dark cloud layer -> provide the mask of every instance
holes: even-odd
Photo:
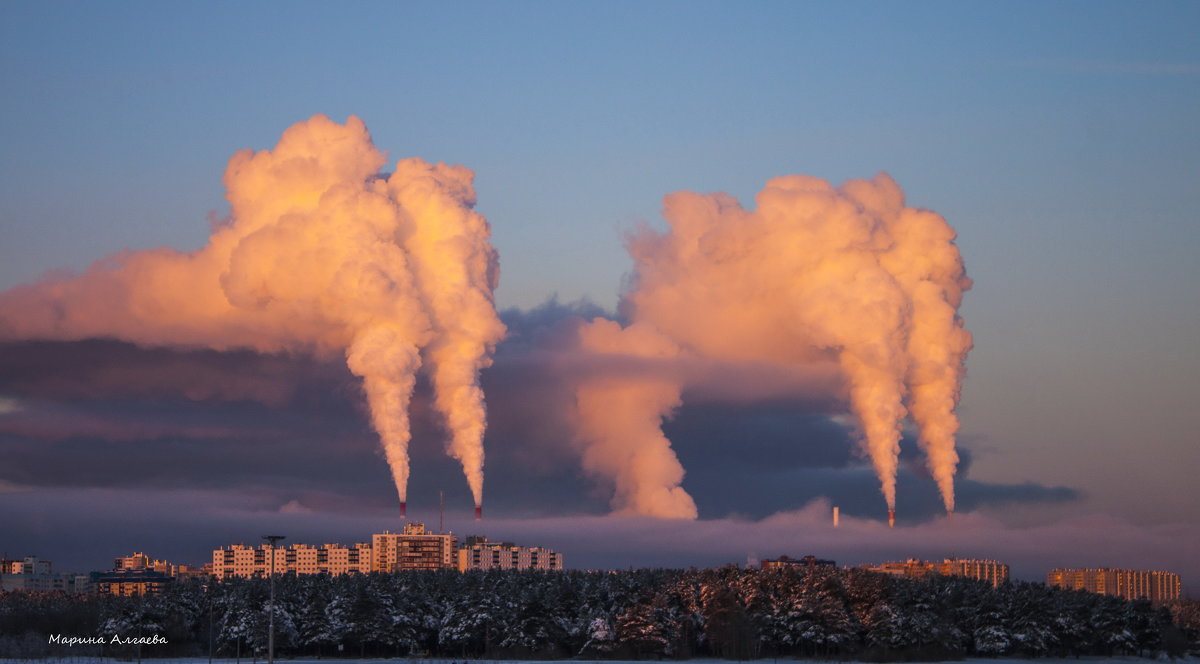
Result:
[[[199,350],[147,349],[115,341],[92,340],[74,343],[30,342],[0,344],[0,393],[12,406],[0,418],[0,448],[6,457],[0,480],[29,487],[237,489],[252,487],[273,496],[278,506],[294,501],[309,508],[326,509],[349,504],[386,508],[393,503],[387,472],[365,414],[358,382],[339,361],[318,361],[307,357]],[[719,403],[709,394],[682,407],[664,427],[688,473],[683,485],[695,496],[702,518],[736,515],[758,518],[826,496],[848,514],[878,516],[882,505],[870,466],[857,454],[851,428],[833,415],[830,402],[803,397]],[[498,348],[495,366],[482,376],[489,403],[486,505],[490,513],[535,516],[606,512],[608,489],[581,475],[569,415],[573,397],[555,366],[562,339],[578,320],[612,315],[587,302],[563,304],[552,298],[536,309],[503,312],[511,337]],[[413,407],[411,504],[432,503],[441,490],[451,505],[468,504],[457,465],[442,454],[444,434],[430,407],[429,386],[420,383]],[[1007,502],[1061,502],[1078,497],[1071,488],[981,483],[969,479],[970,452],[962,451],[959,495],[966,510]],[[911,440],[903,441],[901,519],[926,520],[940,513],[937,495]]]
[[[10,552],[61,558],[76,539],[64,531],[83,528],[91,545],[77,554],[78,566],[140,548],[189,562],[276,521],[301,541],[352,540],[368,537],[372,528],[394,527],[395,497],[390,477],[367,416],[359,383],[339,360],[239,352],[143,348],[115,341],[93,340],[73,343],[29,342],[0,344],[0,510]],[[695,497],[702,523],[751,523],[822,500],[839,506],[846,518],[880,519],[884,509],[875,474],[856,451],[853,430],[837,415],[838,403],[800,389],[789,396],[738,398],[717,389],[689,396],[665,429],[688,473],[683,486]],[[606,528],[610,489],[583,475],[569,415],[574,397],[560,368],[566,341],[580,320],[612,315],[587,302],[563,304],[553,299],[534,309],[503,312],[511,336],[497,349],[495,365],[482,375],[489,406],[485,513],[507,528],[571,548],[574,536],[555,535],[549,524],[583,517]],[[414,402],[409,513],[434,522],[439,492],[444,493],[450,521],[470,528],[471,497],[457,463],[443,453],[444,432],[430,405],[430,386],[419,382]],[[1074,489],[1031,484],[1001,485],[970,479],[970,450],[962,450],[958,499],[964,512],[1011,503],[1043,504],[1075,500]],[[941,514],[941,502],[912,440],[904,439],[900,477],[900,525],[934,524]],[[587,566],[708,563],[654,539],[611,551],[600,545],[577,561]]]

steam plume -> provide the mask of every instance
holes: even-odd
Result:
[[[616,488],[612,503],[615,513],[670,518],[696,518],[698,514],[693,500],[680,485],[685,472],[661,429],[661,420],[679,406],[682,386],[680,380],[654,361],[670,360],[679,354],[678,346],[646,325],[635,324],[623,329],[617,323],[603,319],[579,327],[580,345],[584,352],[598,355],[608,370],[591,374],[576,386],[579,439],[583,446],[583,468],[592,474],[612,479]]]
[[[412,159],[400,161],[393,175],[379,174],[387,158],[374,146],[362,121],[351,116],[344,126],[319,115],[288,128],[273,151],[240,150],[231,159],[224,178],[232,213],[203,248],[190,254],[169,249],[121,253],[98,261],[79,277],[46,280],[0,293],[0,338],[75,340],[96,337],[116,338],[148,346],[191,346],[218,349],[249,348],[264,352],[297,352],[329,357],[343,352],[352,373],[362,377],[372,416],[402,502],[406,500],[409,432],[408,406],[423,356],[437,391],[436,405],[450,431],[449,452],[460,460],[477,503],[481,500],[485,411],[477,377],[504,331],[492,304],[499,268],[486,219],[473,212],[474,194],[470,170]]]
[[[910,413],[920,429],[920,441],[948,511],[954,507],[956,407],[965,356],[972,342],[956,312],[964,290],[969,287],[951,227],[938,214],[905,206],[902,191],[889,176],[881,174],[870,180],[852,180],[837,188],[820,179],[796,175],[773,179],[756,198],[757,209],[750,212],[726,194],[675,193],[664,198],[665,233],[643,229],[627,239],[636,269],[621,306],[632,327],[646,327],[677,348],[678,356],[789,368],[799,373],[816,363],[836,361],[845,377],[848,403],[859,421],[862,448],[874,465],[889,510],[895,508],[895,483],[902,421]],[[672,392],[663,387],[659,398],[642,398],[630,407],[642,429],[652,420],[655,426],[679,404],[679,385]],[[672,474],[659,479],[660,490],[679,482]],[[646,379],[627,380],[626,389],[637,389]],[[637,509],[638,514],[654,514],[661,508]],[[590,386],[584,385],[580,392],[581,408]],[[627,352],[636,352],[636,342],[626,342]],[[609,427],[621,421],[609,414]],[[654,448],[665,448],[665,437]]]

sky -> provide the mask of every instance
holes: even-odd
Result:
[[[8,2],[0,8],[0,291],[85,270],[92,262],[125,250],[200,250],[231,212],[221,175],[238,149],[270,150],[288,127],[322,113],[337,123],[360,117],[389,166],[409,157],[464,166],[474,172],[475,211],[490,223],[500,274],[494,300],[509,333],[480,377],[488,415],[485,505],[489,535],[558,546],[570,566],[691,565],[810,553],[848,563],[951,554],[1003,559],[1023,578],[1038,579],[1053,566],[1162,567],[1180,573],[1191,596],[1200,596],[1199,440],[1191,418],[1200,388],[1199,297],[1200,125],[1200,8],[1194,3],[676,3],[264,3]],[[634,285],[629,233],[643,226],[664,233],[663,196],[678,191],[725,192],[749,208],[771,178],[800,173],[837,183],[884,173],[896,181],[910,206],[935,211],[953,228],[971,286],[958,310],[973,337],[959,407],[957,511],[948,521],[910,429],[900,445],[897,529],[874,528],[885,508],[871,464],[858,453],[843,403],[823,392],[738,398],[691,389],[665,427],[700,518],[655,525],[609,516],[612,481],[584,471],[573,439],[570,394],[546,351],[579,319],[630,319],[617,310]],[[59,569],[99,569],[134,550],[200,563],[213,548],[284,526],[300,541],[367,539],[373,528],[395,527],[396,496],[359,380],[339,356],[130,343],[117,339],[55,340],[28,335],[0,341],[0,549],[51,559]],[[445,491],[449,526],[471,533],[470,492],[456,460],[446,457],[430,380],[419,378],[413,398],[409,515],[435,521],[438,491]],[[823,515],[836,503],[850,521],[834,533]]]

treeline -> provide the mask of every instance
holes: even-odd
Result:
[[[280,657],[391,657],[413,655],[452,658],[556,658],[573,657],[628,659],[715,657],[734,659],[788,656],[882,660],[954,658],[968,656],[1180,655],[1200,651],[1200,601],[1161,606],[1019,582],[997,587],[952,576],[917,582],[859,570],[807,569],[762,570],[731,567],[700,570],[636,570],[616,572],[542,572],[536,571],[436,572],[331,576],[277,576],[276,651]],[[160,635],[168,644],[142,646],[146,657],[195,656],[262,658],[267,648],[268,580],[234,579],[221,582],[179,582],[159,597],[133,598],[11,592],[0,594],[0,657],[24,658],[71,655],[135,656],[136,645],[66,646],[48,643],[49,635],[134,638]]]

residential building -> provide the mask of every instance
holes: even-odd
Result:
[[[34,557],[12,560],[5,558],[0,560],[0,590],[7,591],[80,593],[89,591],[88,577],[71,574],[53,574],[51,562]]]
[[[521,547],[508,542],[493,542],[482,536],[472,536],[467,538],[464,544],[457,552],[457,567],[460,571],[498,569],[528,569],[563,570],[563,559],[560,553],[540,547]]]
[[[947,576],[957,576],[969,578],[986,582],[996,587],[1008,582],[1010,570],[1008,565],[994,560],[945,558],[942,563],[934,563],[934,571],[939,574]]]
[[[17,575],[46,575],[51,573],[51,565],[50,561],[43,560],[36,557],[26,557],[19,560],[5,560],[3,573]]]
[[[1155,602],[1179,599],[1181,595],[1181,581],[1178,575],[1170,572],[1106,568],[1076,569],[1061,569],[1053,569],[1047,576],[1047,585],[1061,588],[1086,590],[1090,592],[1130,599],[1147,599]]]
[[[927,563],[919,559],[911,558],[903,562],[887,562],[875,565],[863,565],[859,568],[879,573],[900,577],[916,579],[927,579],[933,572],[932,563]]]
[[[782,555],[775,559],[763,559],[760,564],[762,569],[776,569],[793,567],[806,568],[819,567],[832,568],[836,568],[836,562],[832,560],[819,559],[811,555],[806,555],[799,559],[793,559],[786,555]]]
[[[371,571],[371,546],[365,543],[357,543],[348,547],[338,544],[326,544],[319,546],[303,544],[271,548],[268,544],[255,547],[238,544],[214,550],[211,565],[206,565],[216,578],[245,577],[264,577],[270,574],[273,556],[275,574],[329,574],[335,576],[348,573],[366,573]],[[204,573],[202,568],[197,574]]]
[[[386,532],[372,535],[371,551],[372,559],[370,571],[389,572],[411,570],[456,569],[457,563],[456,548],[457,538],[451,533],[435,533],[428,531],[422,523],[408,523],[401,534]]]
[[[93,581],[94,586],[99,594],[108,594],[122,596],[144,596],[161,594],[175,579],[170,575],[145,567],[127,567],[99,574]]]
[[[903,578],[926,579],[934,575],[965,577],[986,582],[995,587],[1007,582],[1009,578],[1009,565],[993,560],[947,558],[940,562],[927,562],[919,559],[911,558],[903,562],[888,562],[877,565],[864,565],[860,568]]]
[[[129,556],[118,557],[114,559],[113,571],[137,569],[142,570],[151,570],[169,576],[178,578],[183,577],[198,577],[203,575],[201,570],[192,566],[175,564],[162,560],[153,559],[146,554],[140,552],[136,552]]]

